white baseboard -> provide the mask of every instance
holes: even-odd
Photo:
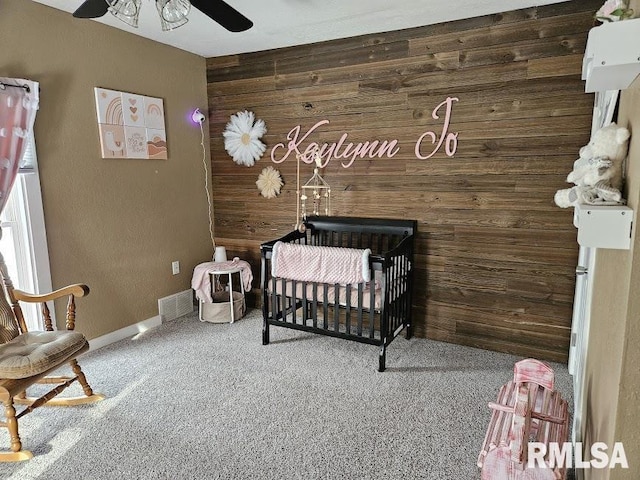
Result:
[[[162,323],[162,317],[159,315],[126,327],[96,338],[89,341],[90,346],[90,350],[95,350],[110,344],[138,334],[161,325]]]

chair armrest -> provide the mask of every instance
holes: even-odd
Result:
[[[42,306],[42,312],[46,331],[53,331],[52,318],[51,320],[49,309],[46,302],[67,296],[68,299],[66,313],[66,330],[74,330],[75,326],[75,298],[80,298],[88,295],[90,291],[88,286],[83,284],[74,284],[59,289],[47,294],[31,294],[18,290],[13,290],[13,296],[16,301],[21,301],[29,303],[40,303]],[[26,326],[22,320],[23,331],[26,331]]]
[[[73,284],[46,294],[32,294],[24,292],[20,290],[14,290],[14,295],[17,300],[32,303],[39,303],[54,300],[66,296],[72,295],[79,298],[88,295],[90,291],[89,286],[82,284]]]

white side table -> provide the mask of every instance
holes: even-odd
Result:
[[[234,308],[232,275],[237,273],[239,278],[240,289],[243,299],[245,295],[241,272],[241,268],[237,267],[225,268],[221,266],[221,268],[211,270],[207,273],[211,276],[211,283],[212,289],[215,288],[215,277],[219,275],[228,275],[229,300],[230,306],[230,317],[231,319],[230,323],[234,323]],[[202,311],[202,302],[199,302],[199,319],[203,322]]]

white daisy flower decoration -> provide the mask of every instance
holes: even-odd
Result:
[[[266,198],[273,198],[279,194],[283,183],[279,171],[270,166],[263,169],[256,182],[256,184],[262,195]]]
[[[223,133],[225,149],[232,157],[235,162],[241,165],[253,166],[256,160],[260,158],[265,151],[266,145],[259,140],[267,131],[264,120],[259,119],[254,123],[255,117],[254,113],[245,110],[232,115]]]

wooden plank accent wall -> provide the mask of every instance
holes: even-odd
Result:
[[[399,139],[400,152],[392,158],[359,159],[348,169],[334,159],[321,172],[332,188],[333,215],[342,215],[417,219],[420,225],[417,244],[414,316],[418,336],[549,360],[567,360],[577,254],[576,231],[572,224],[572,211],[557,208],[552,201],[555,190],[568,186],[564,181],[582,145],[588,142],[594,96],[585,94],[580,72],[587,34],[601,1],[574,1],[406,30],[295,47],[207,60],[215,229],[217,243],[250,262],[259,279],[259,243],[288,233],[296,222],[296,161],[292,158],[276,166],[269,158],[270,147],[285,140],[290,129],[299,124],[303,133],[321,119],[331,121],[309,137],[309,141],[335,143],[345,131],[350,142]],[[229,116],[247,108],[267,123],[267,153],[252,167],[236,165],[225,151],[222,134]],[[427,160],[415,158],[414,143],[426,130],[442,131],[442,119],[431,118],[432,109],[449,96],[460,98],[453,107],[450,131],[459,132],[456,154],[449,158],[442,149]],[[276,199],[263,199],[254,184],[261,170],[270,165],[279,170],[286,185]],[[312,175],[312,166],[302,165],[303,182]]]

